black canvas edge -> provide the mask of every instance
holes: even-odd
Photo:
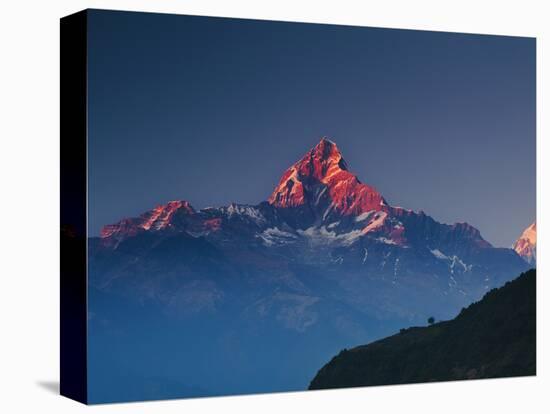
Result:
[[[87,375],[87,11],[85,10],[60,19],[60,226],[60,394],[84,404],[88,404]]]

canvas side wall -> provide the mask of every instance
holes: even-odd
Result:
[[[62,18],[60,24],[60,160],[60,188],[61,192],[60,207],[61,240],[60,277],[60,394],[83,403],[87,403],[87,12],[84,11]]]

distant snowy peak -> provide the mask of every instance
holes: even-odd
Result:
[[[261,225],[265,223],[266,219],[260,210],[256,206],[244,205],[233,203],[232,202],[229,206],[220,208],[219,211],[229,219],[237,217],[244,219],[250,220],[256,224]]]
[[[382,196],[372,187],[360,182],[357,177],[348,171],[348,167],[335,143],[326,138],[322,138],[320,142],[285,172],[268,200],[270,204],[280,208],[300,207],[306,205],[315,209],[322,208],[329,209],[342,215],[359,215],[373,210],[377,211],[382,210],[386,207],[386,203]]]
[[[536,222],[527,227],[517,241],[514,243],[513,248],[526,262],[534,266],[536,262],[536,240],[537,236],[536,227]]]

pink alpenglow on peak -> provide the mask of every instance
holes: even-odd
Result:
[[[141,226],[145,230],[155,229],[158,230],[163,229],[170,225],[170,221],[175,212],[181,209],[190,214],[194,213],[194,210],[190,204],[186,201],[176,200],[178,201],[171,201],[164,205],[158,205],[155,209],[148,213],[149,216]]]
[[[514,243],[513,248],[519,256],[520,256],[528,263],[532,265],[536,265],[536,240],[537,236],[536,227],[536,222],[527,227],[517,241]]]
[[[181,212],[185,214],[194,214],[195,210],[187,201],[179,200],[171,201],[163,205],[160,205],[136,218],[123,219],[119,223],[104,226],[101,231],[100,236],[103,239],[115,236],[132,236],[141,231],[156,230],[162,230],[171,226],[171,221],[176,212]]]
[[[325,191],[329,195],[332,207],[335,211],[343,215],[359,215],[366,212],[384,210],[387,205],[380,193],[374,188],[360,182],[357,177],[348,171],[348,167],[335,143],[326,138],[322,138],[320,142],[301,159],[289,168],[282,176],[279,183],[267,201],[273,205],[280,208],[298,207],[310,202],[316,203]],[[323,189],[319,190],[319,185],[323,185]]]

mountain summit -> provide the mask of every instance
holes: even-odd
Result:
[[[268,200],[269,203],[279,208],[292,208],[306,206],[318,211],[320,207],[325,207],[324,213],[328,213],[327,208],[343,215],[359,215],[366,212],[383,210],[386,205],[385,201],[378,191],[372,187],[360,182],[358,178],[349,171],[340,151],[335,143],[323,136],[320,142],[285,172]]]
[[[513,248],[525,261],[531,265],[535,265],[536,261],[536,240],[537,236],[536,227],[536,222],[527,227],[522,234],[514,244]]]

